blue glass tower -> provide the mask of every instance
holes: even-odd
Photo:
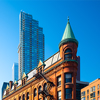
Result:
[[[44,39],[43,28],[39,27],[39,22],[33,19],[32,17],[33,16],[24,12],[21,12],[20,15],[20,41],[18,49],[19,57],[19,78],[21,78],[24,71],[27,74],[28,73],[38,65],[40,58],[43,62],[44,60]]]
[[[14,63],[12,67],[12,77],[13,83],[16,79],[17,82],[18,78],[18,63]]]

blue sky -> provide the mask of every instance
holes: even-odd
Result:
[[[69,20],[73,31],[75,36],[78,41],[79,42],[77,55],[80,56],[81,62],[80,61],[81,73],[81,81],[86,81],[90,82],[100,77],[100,65],[99,61],[100,53],[100,1],[92,0],[93,1],[81,0],[62,0],[60,1],[54,0],[7,0],[0,0],[0,90],[3,82],[7,82],[12,79],[12,66],[14,62],[18,62],[18,54],[19,34],[19,14],[21,10],[32,15],[33,15],[33,19],[35,19],[39,21],[39,26],[43,28],[43,32],[45,36],[45,59],[46,59],[51,56],[59,50],[58,46],[60,42],[65,28],[67,23],[67,18],[69,15]],[[0,93],[1,95],[1,90]]]

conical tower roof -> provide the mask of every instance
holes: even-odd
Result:
[[[59,45],[59,47],[63,44],[69,42],[75,42],[78,46],[78,41],[76,40],[72,29],[69,21],[69,17],[68,20],[64,33],[61,41]]]
[[[75,37],[71,27],[69,22],[69,18],[68,17],[68,21],[63,35],[62,40],[66,39],[71,38],[75,39]]]

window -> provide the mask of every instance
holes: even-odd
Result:
[[[95,96],[95,92],[94,92],[90,94],[90,98],[96,97]]]
[[[95,91],[95,86],[93,86],[93,91]]]
[[[57,86],[61,85],[61,77],[60,75],[57,79]]]
[[[42,66],[40,69],[40,73],[42,73]]]
[[[36,88],[35,87],[34,92],[34,98],[37,94]]]
[[[64,52],[67,53],[71,53],[72,52],[71,49],[68,49]]]
[[[89,94],[89,90],[87,90],[87,94]]]
[[[71,99],[72,97],[72,89],[70,88],[66,88],[65,91],[65,99]]]
[[[72,82],[72,74],[70,73],[65,73],[65,83]]]
[[[90,92],[94,91],[93,90],[92,86],[90,89]]]
[[[23,94],[23,100],[25,100],[25,94]]]
[[[81,100],[85,100],[85,97],[84,97],[82,98],[81,99]]]
[[[40,93],[42,91],[42,87],[40,86],[39,85],[38,93]]]
[[[58,91],[58,100],[61,100],[61,91]]]
[[[67,49],[65,52],[65,60],[70,59],[72,59],[72,53],[71,49]]]
[[[16,84],[14,84],[14,90],[16,90]]]
[[[27,100],[29,100],[29,91],[27,94]]]
[[[99,95],[99,90],[98,92],[98,97]]]
[[[93,97],[95,97],[95,92],[93,92]]]
[[[21,96],[20,95],[19,100],[21,100]]]
[[[98,99],[99,100],[100,100],[99,96]]]
[[[25,83],[25,79],[22,80],[22,85],[26,84]]]
[[[25,83],[25,78],[24,80],[24,85]]]
[[[47,90],[47,83],[45,83],[44,86],[44,90]]]
[[[90,88],[90,92],[96,91],[95,90],[95,86],[94,86]]]
[[[87,100],[89,100],[89,96],[87,96]]]
[[[81,98],[83,96],[85,96],[85,92],[84,90],[81,94]]]
[[[99,83],[98,85],[98,90],[99,88]]]

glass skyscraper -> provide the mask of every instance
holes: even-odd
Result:
[[[20,20],[20,42],[18,47],[19,59],[19,80],[22,76],[23,72],[27,73],[26,74],[28,73],[38,65],[39,61],[40,60],[44,61],[44,39],[43,28],[39,27],[39,23],[38,21],[33,19],[32,16],[32,15],[26,13],[21,11],[19,18]]]
[[[16,79],[17,82],[18,78],[18,63],[14,63],[12,67],[12,77],[13,83]]]

